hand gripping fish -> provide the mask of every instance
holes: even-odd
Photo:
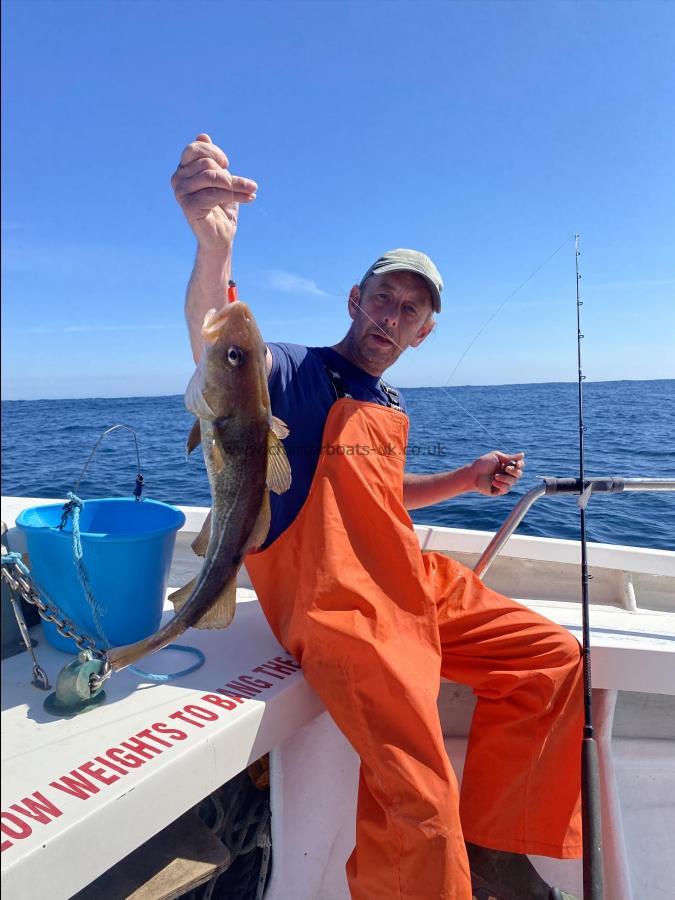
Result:
[[[220,310],[209,310],[202,327],[205,349],[185,394],[185,405],[198,416],[187,441],[188,454],[201,440],[212,496],[212,510],[200,534],[193,544],[196,553],[205,557],[197,578],[171,596],[176,610],[175,616],[156,633],[139,642],[110,650],[108,658],[113,670],[119,670],[134,663],[143,656],[164,647],[189,627],[224,628],[232,621],[236,602],[236,576],[246,553],[264,542],[270,523],[269,489],[280,494],[289,488],[291,479],[289,463],[280,439],[288,435],[287,426],[271,414],[265,359],[266,348],[250,309],[244,302],[235,302]]]

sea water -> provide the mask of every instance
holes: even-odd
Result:
[[[537,483],[539,476],[576,477],[579,473],[577,387],[573,382],[513,385],[402,389],[411,419],[407,470],[420,473],[452,470],[493,449],[526,452],[525,476],[507,496],[494,498],[472,493],[412,512],[414,522],[493,531],[500,526],[520,496]],[[6,402],[2,403],[2,495],[60,498],[72,490],[101,431],[122,422],[137,432],[146,496],[175,504],[207,506],[211,501],[202,455],[197,451],[186,460],[185,441],[193,420],[178,396]],[[584,385],[586,476],[675,477],[675,380],[648,381],[588,382]],[[594,541],[675,550],[675,493],[637,493],[592,497],[587,512],[588,537]],[[136,458],[132,434],[120,428],[105,438],[78,489],[80,497],[131,496],[136,477]],[[574,496],[543,498],[533,506],[517,533],[572,539],[579,538],[579,515]]]

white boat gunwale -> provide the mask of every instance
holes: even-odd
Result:
[[[277,849],[283,841],[284,772],[293,768],[289,753],[310,734],[334,747],[336,739],[319,700],[296,671],[201,728],[144,764],[84,801],[58,791],[63,813],[46,825],[23,817],[34,826],[31,837],[17,841],[2,856],[2,881],[14,896],[32,896],[40,891],[67,898],[263,753],[273,751],[273,802],[279,807],[273,821]],[[138,678],[122,671],[108,684],[109,701],[83,718],[55,722],[36,712],[44,697],[28,684],[29,669],[25,654],[3,661],[3,795],[3,811],[37,790],[103,753],[102,746],[116,746],[181,707],[199,705],[202,697],[247,672],[271,684],[274,678],[253,671],[262,663],[287,656],[271,634],[243,574],[234,624],[225,632],[190,632],[188,641],[207,652],[206,667],[179,683],[138,688]],[[594,633],[593,665],[594,683],[601,685],[598,724],[604,744],[605,783],[613,781],[610,741],[616,692],[620,689],[675,695],[675,636],[673,632],[675,552],[589,543],[589,565],[605,572],[612,602],[594,604],[594,614],[609,617],[617,634]],[[487,577],[510,579],[516,570],[545,564],[557,571],[578,567],[579,542],[514,535],[502,551],[501,561]],[[451,552],[459,558],[478,558],[493,533],[422,525],[414,527],[423,548]],[[579,603],[567,599],[529,604],[572,628]],[[184,548],[203,523],[206,508],[180,507],[187,517],[177,543]],[[11,527],[20,509],[46,502],[39,498],[2,498],[2,518]],[[616,790],[608,790],[613,827],[612,856],[621,856],[621,817]],[[53,677],[68,658],[41,641],[37,653]],[[637,603],[632,609],[622,588],[627,577],[635,578]],[[642,582],[656,585],[654,602],[643,602]],[[275,872],[268,896],[283,898]],[[620,861],[613,860],[615,880],[628,877]],[[181,584],[184,574],[177,569],[170,586]],[[56,894],[52,872],[63,873]],[[10,542],[16,550],[17,531],[10,530]],[[625,891],[611,897],[630,897]]]

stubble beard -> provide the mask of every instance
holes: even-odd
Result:
[[[380,353],[370,342],[370,338],[367,325],[358,336],[355,328],[350,329],[348,336],[348,344],[350,352],[357,365],[372,374],[379,376],[397,360],[400,355],[397,348],[393,343],[387,347],[383,346]]]

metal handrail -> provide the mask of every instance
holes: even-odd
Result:
[[[579,503],[586,502],[591,493],[620,493],[628,491],[675,491],[675,478],[670,479],[604,477],[585,479],[582,487],[580,479],[545,477],[542,483],[532,488],[521,498],[483,552],[474,568],[477,575],[484,576],[501,550],[534,503],[543,496],[551,496],[557,494],[579,494]]]

